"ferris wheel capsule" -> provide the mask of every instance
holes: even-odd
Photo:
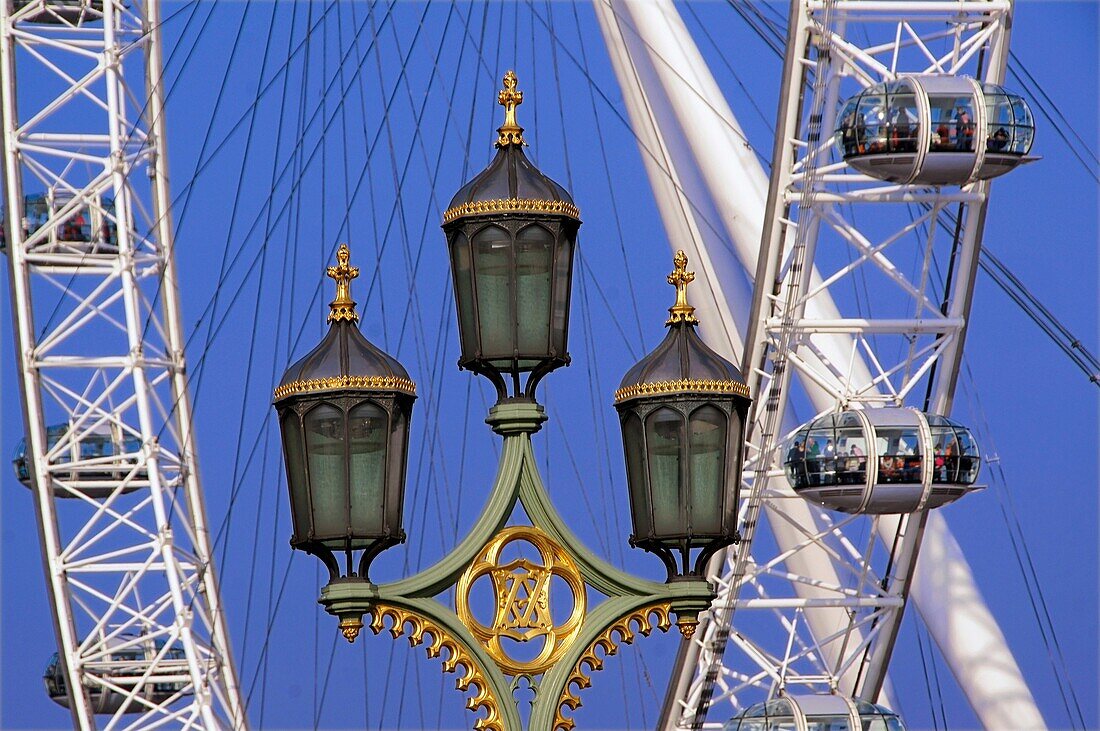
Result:
[[[907,76],[869,87],[843,104],[833,140],[846,163],[864,174],[890,182],[931,185],[961,185],[996,177],[1037,158],[1028,155],[1034,139],[1035,122],[1025,99],[998,86],[962,76],[924,74]]]
[[[886,707],[861,700],[837,695],[817,694],[783,695],[751,706],[726,723],[722,731],[770,731],[774,729],[805,729],[814,731],[828,729],[862,729],[866,731],[905,731],[905,727],[898,715]]]
[[[75,202],[72,194],[67,191],[52,190],[45,193],[25,196],[21,226],[28,253],[69,255],[69,259],[89,265],[103,258],[95,255],[118,256],[118,243],[114,202],[111,198],[95,196],[91,205]],[[6,252],[7,240],[6,227],[0,225],[0,251]]]
[[[14,0],[13,9],[16,18],[25,22],[58,25],[80,25],[87,21],[101,19],[103,12],[103,0]]]
[[[789,441],[784,462],[788,480],[793,490],[803,498],[840,512],[867,514],[905,513],[942,506],[958,499],[974,489],[981,461],[977,443],[968,429],[948,419],[911,408],[886,407],[842,412],[821,417],[801,427]]]
[[[148,484],[148,473],[142,458],[142,444],[139,436],[125,430],[117,424],[101,425],[92,429],[76,429],[69,422],[50,426],[46,430],[46,438],[48,469],[56,480],[65,485],[65,489],[55,489],[55,497],[74,498],[82,495],[94,498],[106,498],[117,491],[126,494]],[[27,487],[32,487],[31,474],[33,469],[25,438],[18,442],[12,462],[18,480]]]
[[[122,634],[108,641],[109,655],[101,659],[86,663],[89,674],[103,680],[102,684],[95,681],[85,682],[92,711],[97,714],[142,713],[149,711],[149,703],[161,704],[192,693],[189,681],[179,679],[188,674],[185,652],[179,647],[166,645],[164,640],[141,639],[131,634]],[[49,699],[68,709],[69,703],[65,677],[66,673],[58,653],[53,653],[42,677]],[[147,676],[148,666],[156,660],[158,674]],[[131,698],[130,689],[136,689]],[[124,689],[125,693],[112,688]]]

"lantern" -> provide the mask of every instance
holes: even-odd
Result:
[[[540,171],[524,156],[523,128],[516,123],[515,108],[524,100],[513,71],[506,73],[497,101],[505,108],[505,122],[498,130],[497,154],[489,166],[456,193],[443,217],[452,271],[461,345],[459,366],[490,377],[503,400],[507,395],[506,375],[513,383],[513,396],[521,396],[520,373],[531,373],[521,395],[532,399],[539,380],[549,372],[568,363],[567,339],[573,257],[580,220],[578,211],[567,191]]]
[[[337,265],[326,271],[337,283],[337,295],[330,305],[329,332],[315,349],[289,368],[275,392],[274,404],[278,414],[289,488],[293,525],[292,546],[322,558],[334,580],[341,575],[335,553],[345,554],[347,578],[366,579],[370,562],[383,550],[405,540],[402,522],[409,424],[416,387],[401,364],[368,341],[359,331],[355,303],[350,297],[350,283],[360,272],[349,264],[349,248],[342,244],[337,253]],[[361,552],[357,569],[353,571],[353,553]]]
[[[737,540],[736,519],[746,418],[751,400],[739,370],[708,347],[697,334],[694,310],[686,301],[686,287],[695,274],[686,270],[687,258],[681,250],[674,258],[675,269],[667,280],[677,288],[676,303],[669,309],[668,334],[662,342],[627,373],[614,397],[622,430],[634,531],[630,543],[658,555],[665,563],[670,578],[703,576],[708,559],[713,553]],[[701,549],[692,564],[691,551]]]

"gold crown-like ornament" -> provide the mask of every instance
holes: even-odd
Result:
[[[342,321],[356,322],[360,319],[355,309],[356,303],[350,296],[350,281],[358,277],[360,272],[359,267],[349,266],[350,256],[350,248],[345,244],[341,244],[336,252],[337,265],[328,267],[326,275],[336,281],[336,294],[334,299],[330,304],[330,311],[327,322]]]
[[[512,198],[488,200],[472,201],[455,206],[444,212],[443,219],[444,224],[450,223],[458,218],[469,216],[504,213],[541,214],[551,214],[567,216],[579,220],[580,215],[578,209],[574,204],[560,200],[553,201],[549,200]]]
[[[504,147],[510,145],[526,145],[523,136],[523,129],[516,120],[516,107],[523,102],[523,92],[517,89],[517,76],[513,70],[508,70],[503,78],[503,87],[498,94],[498,103],[505,108],[505,117],[504,122],[498,130],[498,139],[495,147]]]
[[[746,385],[737,381],[692,379],[676,379],[663,381],[636,384],[618,389],[613,396],[616,403],[635,398],[678,393],[715,394],[717,395],[732,394],[748,398],[749,392]]]
[[[669,309],[670,315],[665,326],[679,323],[698,324],[698,319],[694,316],[695,308],[688,304],[686,296],[686,286],[695,279],[695,273],[686,269],[688,260],[683,250],[678,250],[674,257],[674,271],[667,278],[668,283],[676,287],[676,299],[674,305]]]
[[[277,387],[274,391],[275,401],[291,395],[348,389],[365,390],[396,391],[412,396],[416,396],[416,386],[412,380],[396,376],[364,376],[343,375],[324,378],[297,380]]]

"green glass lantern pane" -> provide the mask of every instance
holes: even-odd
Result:
[[[294,538],[300,540],[309,535],[310,523],[309,486],[306,468],[305,451],[298,414],[292,410],[288,410],[282,420],[281,428],[287,474]]]
[[[407,451],[409,427],[409,414],[399,405],[394,408],[390,426],[387,483],[387,500],[384,526],[392,534],[397,532],[402,526],[402,515],[407,469]]]
[[[567,351],[568,326],[574,246],[573,234],[564,234],[560,237],[555,254],[554,269],[554,290],[552,302],[551,345],[556,355],[563,356]]]
[[[551,276],[554,236],[542,226],[532,225],[521,230],[517,236],[515,246],[517,281],[516,291],[517,299],[518,347],[521,353],[529,355],[546,354],[550,346],[549,339],[551,292]]]
[[[477,332],[471,268],[471,256],[468,238],[461,232],[456,232],[452,237],[450,246],[461,346],[464,357],[474,357],[477,350]]]
[[[497,226],[488,226],[477,233],[473,239],[476,298],[478,309],[478,326],[480,335],[482,355],[486,357],[511,357],[514,350],[514,329],[511,256],[511,238],[507,231]]]
[[[348,422],[351,525],[353,534],[358,537],[378,535],[382,530],[385,505],[384,491],[387,452],[388,420],[387,412],[372,402],[364,402],[353,408],[349,414]]]
[[[646,537],[652,532],[652,522],[648,497],[644,434],[641,419],[633,414],[629,414],[624,421],[622,427],[630,501],[635,537],[641,539]]]
[[[681,461],[684,455],[684,426],[682,414],[668,408],[660,408],[646,418],[646,442],[649,465],[650,488],[655,536],[677,535],[682,533],[686,527],[681,509],[682,479]]]
[[[345,439],[345,421],[343,411],[325,402],[310,410],[305,417],[306,442],[311,490],[314,532],[319,537],[332,537],[346,535],[349,517],[347,513],[348,496],[347,491],[347,463]]]
[[[725,471],[727,436],[726,416],[718,409],[708,405],[698,409],[691,414],[689,421],[690,447],[691,460],[690,465],[691,497],[690,504],[692,533],[697,534],[715,535],[721,530],[724,501]]]

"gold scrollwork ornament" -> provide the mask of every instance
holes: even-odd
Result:
[[[456,688],[464,693],[472,689],[472,694],[466,698],[466,707],[472,711],[484,710],[486,715],[476,718],[472,727],[478,731],[506,731],[498,700],[476,659],[440,626],[427,617],[407,609],[379,604],[371,607],[368,612],[371,618],[369,626],[375,635],[386,629],[387,618],[389,622],[388,631],[394,639],[407,634],[411,647],[423,644],[427,635],[430,639],[424,647],[429,658],[443,658],[442,669],[444,673],[457,673]]]
[[[630,612],[613,623],[592,642],[577,661],[561,692],[556,709],[552,731],[572,731],[577,724],[573,718],[565,715],[565,710],[576,711],[582,704],[579,692],[591,686],[591,673],[602,670],[605,657],[617,654],[619,644],[632,644],[637,633],[648,637],[654,628],[666,633],[671,627],[670,615],[671,607],[669,602],[661,602]],[[684,625],[693,622],[694,618],[677,622],[683,633]]]
[[[456,608],[459,618],[484,647],[503,672],[512,676],[542,674],[560,659],[579,634],[587,607],[585,585],[575,562],[551,537],[536,527],[514,526],[502,530],[484,547],[459,580],[456,591]],[[474,617],[470,604],[470,594],[475,583],[486,576],[491,580],[494,600],[493,619],[489,627]],[[551,610],[551,601],[562,601],[557,593],[550,591],[554,577],[564,582],[572,594],[572,611],[561,624],[555,623]],[[501,564],[500,557],[507,545],[518,542],[530,544],[539,553],[539,561],[520,558]],[[541,641],[544,645],[534,658],[527,660],[516,659],[507,652],[505,640],[518,642]]]

